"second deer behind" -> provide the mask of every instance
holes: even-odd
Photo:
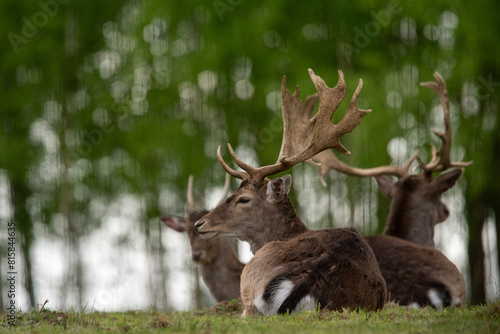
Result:
[[[187,197],[188,217],[186,218],[174,216],[162,217],[161,220],[167,226],[179,232],[185,232],[189,238],[192,254],[192,260],[198,263],[203,280],[207,285],[212,295],[218,302],[228,300],[239,299],[240,295],[240,278],[244,265],[239,260],[235,251],[233,243],[230,239],[204,240],[195,232],[194,223],[207,213],[207,210],[197,210],[195,205],[193,193],[193,177],[190,176],[188,184],[188,193]],[[229,176],[227,174],[224,193],[222,200],[227,196],[229,185]]]

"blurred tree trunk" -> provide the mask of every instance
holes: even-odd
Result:
[[[200,309],[202,304],[202,292],[200,286],[200,277],[198,265],[194,265],[193,268],[193,275],[195,279],[194,284],[193,290],[194,301],[193,306],[195,310]]]
[[[488,220],[494,218],[497,235],[497,246],[496,251],[498,255],[499,238],[498,233],[500,226],[498,221],[500,206],[500,178],[496,177],[500,152],[500,135],[498,119],[498,112],[496,112],[495,121],[491,122],[491,114],[496,111],[490,107],[498,104],[498,96],[495,91],[499,76],[493,68],[487,70],[483,69],[482,74],[477,76],[483,81],[478,96],[481,106],[478,114],[467,122],[467,131],[469,131],[466,142],[469,147],[468,155],[475,163],[466,169],[467,188],[464,194],[465,198],[465,207],[469,232],[468,248],[471,284],[471,292],[469,299],[472,304],[478,304],[486,302],[486,281],[485,250],[482,239],[483,228]],[[486,77],[493,83],[484,84]],[[480,135],[479,139],[475,140],[478,134]]]
[[[151,247],[148,247],[151,267],[153,273],[158,273],[151,277],[150,284],[150,289],[152,293],[152,304],[163,309],[169,309],[169,302],[167,292],[166,280],[169,271],[165,263],[166,254],[162,239],[162,232],[164,228],[164,224],[157,218],[158,214],[156,209],[155,203],[147,204],[143,211],[144,220],[148,222],[143,225],[147,227],[144,231],[146,240],[152,239],[157,239],[157,243],[151,242]],[[148,179],[149,187],[146,193],[151,196],[145,196],[148,202],[149,200],[159,198],[158,189],[155,187],[151,186],[155,181]],[[155,217],[153,221],[149,217]]]
[[[160,277],[158,286],[160,290],[158,293],[160,300],[160,304],[163,309],[168,309],[168,299],[165,282],[165,278],[167,277],[168,271],[165,265],[165,249],[162,242],[162,234],[163,224],[158,220],[157,224],[158,228],[158,238],[157,263],[159,267],[158,269],[160,273]]]
[[[7,258],[6,253],[3,249],[0,252],[0,277],[4,277],[2,269],[4,265],[4,262],[1,260]],[[3,288],[4,285],[2,281],[0,284],[0,301],[2,304],[3,305],[7,305],[7,300],[5,299],[4,301]],[[5,309],[3,306],[0,310],[0,314],[4,314],[5,313]]]
[[[83,279],[83,268],[79,249],[80,233],[81,229],[76,224],[75,219],[73,197],[73,186],[68,176],[68,170],[72,163],[70,154],[65,144],[65,130],[70,127],[72,123],[71,114],[75,113],[71,102],[71,96],[73,96],[78,88],[76,75],[77,71],[78,39],[79,35],[78,31],[78,17],[75,12],[75,7],[73,3],[69,3],[65,9],[64,34],[65,32],[63,84],[62,82],[61,101],[62,106],[61,125],[59,131],[59,140],[61,144],[60,154],[62,167],[61,184],[58,212],[62,214],[65,219],[66,226],[65,235],[65,243],[68,250],[67,255],[67,277],[64,283],[64,294],[67,302],[72,302],[70,298],[70,292],[72,289],[77,303],[75,307],[81,309],[83,306],[83,296],[84,292]]]
[[[497,262],[499,272],[497,273],[499,278],[500,276],[500,253],[499,249],[500,245],[500,206],[496,206],[494,210],[495,216],[494,215],[495,222],[496,242]],[[497,295],[498,297],[498,292]]]
[[[148,280],[151,299],[151,304],[164,309],[168,309],[169,305],[165,282],[168,272],[167,268],[165,266],[165,250],[162,241],[161,234],[163,226],[160,222],[156,224],[144,224],[146,227],[144,231],[144,235],[146,242],[146,247],[148,251],[149,262],[150,268]],[[153,239],[158,239],[156,244]],[[150,216],[148,213],[146,216]]]
[[[493,189],[497,190],[496,191],[492,198],[494,202],[492,206],[494,214],[496,235],[496,247],[498,266],[499,271],[498,273],[500,278],[500,181],[497,176],[494,181]],[[494,142],[494,148],[492,156],[496,158],[500,157],[500,138],[496,138]],[[496,132],[496,133],[498,137],[498,132]],[[498,169],[498,164],[496,164],[496,165]]]
[[[16,227],[20,237],[16,237],[16,244],[21,246],[24,265],[24,280],[23,284],[25,289],[27,292],[27,309],[31,309],[34,305],[35,301],[35,295],[33,282],[31,254],[31,249],[33,241],[33,225],[30,219],[30,217],[26,209],[26,202],[30,195],[30,191],[23,185],[14,183],[11,187],[11,192],[13,200],[14,216],[14,220],[16,223]],[[20,252],[16,252],[16,258],[19,253]],[[19,263],[17,260],[15,264]]]
[[[154,246],[151,240],[151,229],[150,224],[144,224],[144,229],[145,247],[147,251],[147,256],[148,261],[147,262],[149,267],[147,271],[147,277],[149,294],[152,305],[156,305],[156,293],[154,283],[154,276],[153,274],[155,261],[154,258]]]
[[[482,242],[482,230],[484,223],[488,217],[488,208],[485,204],[484,198],[479,197],[467,199],[466,203],[468,215],[467,219],[468,223],[469,232],[468,249],[471,287],[471,294],[469,297],[470,304],[480,304],[485,302],[485,276],[484,253]]]

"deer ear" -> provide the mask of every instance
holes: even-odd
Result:
[[[168,217],[161,217],[160,220],[167,226],[177,231],[178,232],[185,232],[186,230],[186,219],[181,217],[175,216],[170,216]]]
[[[376,176],[375,178],[377,182],[378,187],[382,194],[389,198],[392,198],[392,195],[395,181],[391,178],[383,175],[384,176]]]
[[[461,169],[457,169],[440,175],[435,179],[432,181],[433,185],[433,189],[438,193],[442,193],[448,190],[455,185],[458,180],[461,176],[463,172],[463,170]]]
[[[266,193],[268,202],[276,203],[281,201],[285,195],[287,195],[290,189],[292,181],[291,175],[286,175],[269,181],[267,185],[267,189]]]

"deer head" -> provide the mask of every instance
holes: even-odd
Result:
[[[193,194],[193,177],[191,174],[188,181],[187,200],[187,218],[176,216],[168,216],[160,218],[163,223],[167,226],[178,232],[187,233],[190,243],[192,254],[192,260],[199,263],[208,264],[213,263],[217,257],[221,256],[221,245],[222,241],[212,241],[212,242],[202,239],[195,231],[194,223],[203,216],[210,212],[206,210],[197,210]],[[224,201],[229,191],[229,176],[227,174],[222,197],[220,202]]]
[[[357,107],[357,99],[362,87],[361,78],[345,115],[338,124],[332,124],[331,119],[345,95],[345,81],[343,73],[339,70],[339,79],[337,85],[333,88],[328,87],[322,79],[309,68],[309,74],[316,88],[320,106],[317,114],[311,118],[308,114],[308,101],[304,108],[300,99],[298,86],[292,96],[286,88],[286,77],[283,77],[281,92],[282,100],[282,112],[284,127],[282,143],[276,164],[259,167],[250,166],[237,157],[229,143],[228,148],[233,160],[244,171],[237,171],[229,167],[223,160],[219,146],[217,153],[218,159],[227,173],[242,180],[239,189],[213,210],[195,224],[196,231],[204,238],[223,237],[234,237],[249,242],[254,253],[267,242],[273,240],[286,240],[307,230],[305,226],[297,216],[292,204],[287,195],[291,185],[291,178],[289,174],[269,181],[268,176],[282,172],[301,162],[319,166],[310,159],[320,152],[329,148],[334,148],[345,154],[350,154],[340,142],[340,137],[344,134],[350,132],[360,123],[361,118],[371,110],[363,110]]]
[[[214,298],[218,301],[238,299],[240,296],[239,292],[240,278],[244,265],[238,258],[231,240],[224,240],[220,239],[212,240],[204,240],[195,232],[194,223],[208,212],[207,210],[198,210],[196,207],[193,194],[193,177],[190,175],[188,183],[187,200],[188,218],[174,216],[170,216],[161,218],[162,222],[167,226],[179,232],[186,233],[189,238],[192,254],[192,258],[199,266],[202,277]],[[225,200],[229,190],[230,177],[227,173],[221,202]]]
[[[450,111],[447,91],[445,82],[439,73],[435,72],[436,82],[423,82],[420,86],[428,87],[437,93],[443,110],[445,129],[443,133],[431,130],[435,134],[441,139],[442,144],[437,151],[432,145],[432,157],[429,163],[425,164],[419,157],[418,151],[411,156],[403,166],[381,166],[367,169],[352,167],[339,160],[330,150],[323,151],[312,159],[321,164],[320,176],[324,184],[324,177],[330,169],[349,175],[365,177],[374,176],[382,193],[391,199],[390,214],[384,232],[385,234],[394,236],[426,246],[434,246],[434,226],[443,221],[450,215],[446,206],[441,200],[441,194],[453,186],[463,173],[461,169],[454,170],[442,174],[434,179],[432,173],[443,172],[452,167],[466,167],[473,162],[451,162],[450,154],[452,139],[450,121]],[[422,172],[416,175],[410,174],[409,168],[416,159]],[[387,176],[387,175],[396,176],[397,182]]]
[[[463,171],[460,168],[440,175],[436,178],[429,177],[424,174],[406,176],[395,181],[387,176],[377,176],[376,180],[380,190],[383,194],[391,199],[390,212],[386,226],[383,233],[387,235],[396,236],[424,246],[434,246],[434,226],[448,219],[449,211],[446,205],[441,201],[441,195],[453,186],[460,177]]]

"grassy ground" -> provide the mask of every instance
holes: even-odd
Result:
[[[418,310],[409,310],[405,307],[389,306],[379,312],[356,312],[350,311],[336,312],[314,311],[291,315],[265,317],[257,316],[243,319],[236,303],[217,306],[209,310],[189,312],[172,312],[153,310],[114,313],[92,312],[60,312],[43,309],[17,315],[15,326],[10,326],[6,316],[0,316],[0,332],[19,333],[51,333],[74,332],[99,333],[113,332],[126,333],[144,332],[153,333],[157,332],[172,333],[281,333],[285,334],[300,333],[466,333],[500,333],[500,301],[490,304],[437,311],[428,307]]]

